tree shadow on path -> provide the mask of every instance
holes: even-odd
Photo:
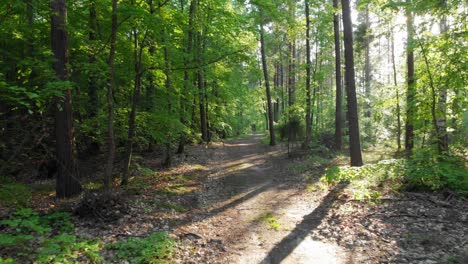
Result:
[[[296,247],[309,235],[311,231],[318,227],[330,208],[331,208],[333,203],[336,199],[337,194],[349,184],[343,183],[339,184],[326,195],[323,199],[320,205],[316,208],[309,214],[303,217],[303,219],[294,229],[289,235],[285,237],[277,244],[272,248],[268,254],[260,263],[265,264],[278,264],[280,263],[293,252]]]

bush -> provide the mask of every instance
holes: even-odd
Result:
[[[466,160],[461,157],[446,155],[439,155],[437,151],[431,148],[417,150],[409,160],[407,166],[407,180],[410,188],[438,190],[445,188],[449,188],[462,195],[468,195],[468,168],[465,166]]]

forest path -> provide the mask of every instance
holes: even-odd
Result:
[[[224,253],[216,254],[207,260],[212,263],[350,263],[350,253],[345,249],[335,244],[318,241],[311,238],[310,233],[319,225],[335,198],[336,191],[315,193],[307,192],[304,177],[291,165],[295,162],[288,158],[285,146],[271,147],[260,142],[262,135],[253,135],[246,138],[230,141],[213,148],[213,152],[206,165],[210,168],[208,177],[202,184],[201,190],[198,194],[198,202],[202,212],[194,215],[189,222],[173,230],[179,234],[197,234],[211,245],[216,243]],[[317,181],[324,169],[317,168],[312,174]]]

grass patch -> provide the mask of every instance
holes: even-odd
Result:
[[[157,191],[157,193],[162,194],[174,196],[179,195],[181,195],[192,192],[192,188],[189,188],[187,187],[183,184],[174,184],[165,187]]]
[[[268,229],[272,230],[279,231],[280,227],[280,224],[276,217],[274,216],[273,212],[264,212],[259,218],[255,219],[255,221],[264,223],[267,227]]]
[[[101,182],[88,182],[83,184],[82,183],[83,188],[89,190],[97,190],[102,188],[103,187],[103,183]]]

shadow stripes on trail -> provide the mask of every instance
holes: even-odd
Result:
[[[346,184],[339,184],[326,196],[324,198],[319,206],[312,212],[304,217],[303,219],[294,229],[289,235],[285,237],[277,244],[272,248],[268,254],[260,263],[263,264],[278,264],[280,263],[293,252],[296,247],[309,235],[311,231],[318,227],[330,208],[331,208],[332,204],[336,199],[336,195],[348,185]]]

